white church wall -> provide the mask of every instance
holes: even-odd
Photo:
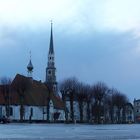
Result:
[[[32,120],[46,120],[47,118],[47,107],[45,106],[26,106],[28,105],[24,106],[24,120],[28,120],[30,119],[31,111],[31,107],[32,109]],[[10,108],[12,108],[12,114],[10,114],[10,120],[15,120],[19,121],[20,119],[20,105],[11,105]],[[64,120],[65,117],[64,110],[54,109],[53,104],[51,104],[50,109],[50,121],[54,121],[54,114],[55,112],[59,112],[60,113],[58,121],[59,120]],[[2,105],[0,107],[0,117],[5,116],[6,116],[6,112],[5,107],[6,106]]]
[[[35,106],[24,106],[24,120],[29,120],[31,112],[31,107],[33,109],[32,120],[43,120],[43,109],[41,107]],[[10,117],[11,120],[20,120],[20,106],[19,105],[17,106],[9,106],[12,107],[13,111],[13,113]],[[44,118],[46,117],[45,115]]]
[[[15,105],[9,107],[12,108],[12,115],[11,113],[9,118],[12,120],[19,120],[20,118],[19,110],[19,106],[13,106]],[[0,117],[6,116],[6,109],[4,105],[1,105],[0,108]]]
[[[43,111],[42,107],[38,106],[25,106],[25,120],[29,120],[31,113],[31,108],[32,110],[32,118],[30,119],[35,120],[43,120]],[[44,114],[44,119],[46,117]]]
[[[10,119],[13,120],[20,120],[20,106],[18,105],[11,105],[13,106],[9,106],[11,107],[13,111],[11,112],[13,112],[11,116],[10,114]]]

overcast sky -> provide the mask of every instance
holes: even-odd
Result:
[[[0,77],[6,76],[13,78],[18,73],[27,75],[27,69],[26,69],[29,59],[29,52],[32,51],[32,62],[34,66],[34,70],[33,75],[34,79],[45,81],[45,71],[47,64],[47,58],[50,34],[50,20],[53,20],[54,45],[55,49],[57,73],[57,80],[60,81],[65,78],[75,76],[80,80],[92,84],[98,81],[103,81],[110,87],[114,87],[126,94],[127,94],[131,101],[135,98],[140,98],[140,0],[11,0],[0,0],[0,73]]]

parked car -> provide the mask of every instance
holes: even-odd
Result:
[[[10,123],[10,119],[4,116],[3,115],[0,119],[0,123],[6,124],[4,123]]]

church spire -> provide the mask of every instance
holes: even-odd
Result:
[[[48,61],[46,71],[46,79],[45,83],[52,86],[53,87],[53,91],[56,95],[57,93],[57,88],[56,75],[55,60],[54,48],[53,43],[53,34],[52,25],[52,21],[51,23],[51,28],[50,41],[49,48],[48,57]]]
[[[52,30],[53,26],[52,28],[53,24],[51,20],[51,29],[50,42],[49,50],[49,54],[54,54],[53,39],[53,28]]]

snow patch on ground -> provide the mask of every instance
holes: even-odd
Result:
[[[139,124],[121,125],[86,125],[74,124],[76,125],[70,124],[0,124],[0,139],[3,140],[28,140],[140,140],[140,126]]]

